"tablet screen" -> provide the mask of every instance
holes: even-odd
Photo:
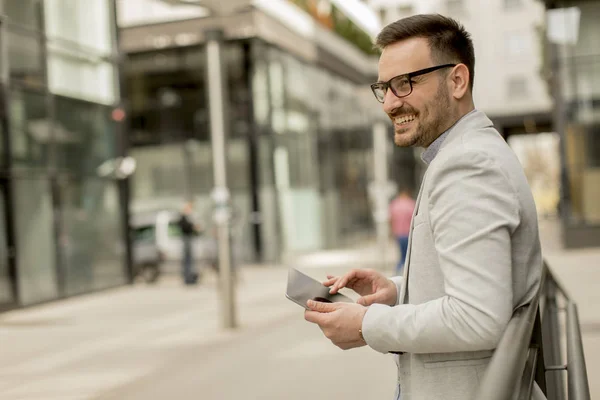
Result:
[[[288,280],[287,284],[286,297],[303,307],[306,308],[306,302],[310,299],[326,302],[354,302],[349,298],[341,293],[331,294],[329,292],[329,288],[325,286],[320,282],[312,278],[293,268],[290,268],[288,274]]]

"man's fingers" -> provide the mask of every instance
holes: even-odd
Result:
[[[354,279],[354,275],[356,275],[352,272],[351,272],[347,274],[338,279],[336,283],[331,287],[330,291],[331,295],[336,293],[341,289],[347,286],[348,282],[352,279]]]
[[[306,303],[309,309],[305,311],[305,320],[310,322],[315,323],[321,326],[325,323],[327,318],[327,314],[338,309],[339,305],[332,303],[328,303],[310,300]]]
[[[333,294],[337,293],[341,289],[348,286],[350,283],[353,284],[357,281],[366,277],[365,271],[358,269],[354,269],[341,277],[331,286],[330,293]]]
[[[306,321],[320,325],[322,321],[322,314],[318,312],[309,310],[305,310],[305,319]]]
[[[377,292],[372,294],[363,296],[358,299],[357,303],[362,305],[365,306],[369,306],[376,303],[380,303],[382,299],[381,292]]]
[[[338,308],[338,305],[337,305],[333,303],[327,303],[320,301],[308,300],[307,305],[308,306],[310,310],[315,311],[321,313],[328,313],[334,311]]]
[[[328,276],[328,280],[322,282],[323,285],[329,287],[336,283],[338,279],[339,278],[335,277]]]
[[[372,295],[368,295],[360,297],[357,301],[358,304],[365,306],[369,306],[375,303],[377,299],[377,296],[374,294],[370,294]]]

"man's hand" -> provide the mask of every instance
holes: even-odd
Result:
[[[362,322],[367,308],[361,305],[353,303],[327,303],[309,300],[306,305],[311,309],[305,312],[305,319],[310,322],[318,324],[321,329],[327,338],[331,340],[333,344],[344,350],[365,346],[367,344],[360,335],[359,331],[362,327]]]
[[[392,306],[396,304],[397,298],[397,291],[396,284],[379,272],[369,269],[354,269],[340,277],[327,276],[328,280],[322,283],[327,287],[331,287],[330,293],[335,294],[342,288],[346,287],[352,289],[361,296],[356,303],[366,306],[376,303],[388,305]]]

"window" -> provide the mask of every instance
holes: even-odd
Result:
[[[51,131],[51,124],[47,114],[46,101],[46,96],[41,92],[28,91],[15,88],[10,91],[9,116],[11,127],[11,155],[14,168],[19,169],[36,169],[43,168],[47,165],[48,161]]]
[[[508,57],[516,57],[532,53],[532,49],[531,36],[527,32],[519,31],[513,32],[507,32],[505,39],[505,47],[506,53]]]
[[[116,73],[115,66],[106,58],[113,53],[113,40],[111,32],[112,27],[107,0],[88,0],[84,2],[76,0],[45,0],[46,30],[48,37],[48,84],[51,92],[75,98],[107,104],[113,104],[118,96],[116,84]]]
[[[504,0],[504,9],[506,10],[510,10],[517,9],[521,8],[523,4],[523,0]]]
[[[386,25],[387,23],[387,11],[385,8],[381,8],[380,10],[379,8],[379,12],[380,20],[382,25]]]
[[[398,14],[399,18],[403,18],[408,17],[414,14],[413,9],[414,8],[410,5],[403,5],[405,6],[400,6],[398,9]]]
[[[11,80],[18,80],[20,83],[29,87],[41,88],[45,85],[44,78],[43,47],[38,34],[27,32],[22,32],[12,31],[10,26],[7,32],[7,44],[9,73]]]
[[[3,85],[0,80],[0,139],[5,137],[3,136],[8,133],[7,124],[7,102],[5,98],[5,89]],[[7,161],[5,155],[5,149],[4,140],[0,140],[0,171],[6,168]],[[2,192],[0,190],[0,197]]]
[[[56,121],[54,125],[54,138],[56,147],[58,167],[69,171],[75,175],[97,176],[96,169],[104,162],[116,156],[114,124],[110,118],[109,109],[105,106],[62,97],[55,96],[55,109]]]
[[[11,281],[11,275],[9,270],[8,255],[7,232],[4,219],[6,208],[5,202],[3,194],[0,194],[0,304],[5,303],[13,302],[13,297]]]
[[[453,16],[463,14],[465,10],[464,0],[447,0],[446,3],[446,7],[448,14]]]
[[[517,99],[528,95],[527,83],[525,78],[520,76],[513,76],[508,79],[507,96],[512,99]]]
[[[58,295],[57,281],[55,264],[56,256],[56,245],[53,220],[54,216],[49,181],[45,179],[15,179],[13,183],[13,193],[15,210],[11,210],[15,217],[15,224],[17,252],[19,256],[17,260],[19,293],[21,304],[30,304],[54,298]]]
[[[124,249],[120,220],[121,216],[119,211],[117,186],[111,180],[89,179],[66,179],[60,182],[59,194],[62,204],[60,217],[61,240],[59,244],[65,273],[65,289],[67,295],[71,295],[123,284],[125,279],[121,262]]]
[[[32,30],[40,30],[40,4],[39,0],[4,0],[5,8],[5,12],[11,23],[17,24]]]
[[[44,4],[46,34],[51,38],[75,42],[83,47],[103,55],[109,55],[112,51],[111,17],[109,13],[110,8],[107,0],[87,0],[83,3],[79,0],[45,0]]]
[[[48,67],[48,84],[52,93],[108,105],[114,104],[118,96],[115,75],[116,71],[114,65],[98,58],[82,52],[61,49],[54,44],[49,44]]]

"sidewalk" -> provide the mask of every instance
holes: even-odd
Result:
[[[114,388],[140,378],[154,369],[159,369],[169,350],[188,346],[209,347],[232,340],[251,329],[284,320],[299,310],[272,299],[283,297],[282,284],[286,278],[286,270],[282,268],[250,268],[244,271],[242,281],[238,286],[238,306],[240,329],[226,332],[220,328],[218,294],[214,277],[208,277],[207,282],[198,287],[184,287],[176,277],[168,277],[155,286],[136,285],[74,298],[63,301],[0,315],[0,399],[88,399]]]
[[[0,400],[34,400],[128,399],[161,400],[171,397],[175,399],[305,399],[312,388],[303,384],[319,365],[335,370],[345,360],[355,366],[337,377],[339,384],[354,373],[356,378],[365,376],[379,387],[374,392],[355,379],[356,387],[348,386],[341,391],[323,381],[323,399],[347,390],[348,399],[358,399],[379,392],[383,398],[393,394],[394,368],[392,360],[367,349],[353,353],[343,352],[328,342],[317,328],[303,320],[303,309],[284,297],[287,274],[285,266],[246,266],[242,271],[237,293],[238,328],[232,331],[222,330],[216,276],[209,270],[202,284],[196,287],[184,287],[177,276],[165,276],[157,286],[135,285],[0,314]],[[327,272],[342,273],[349,267],[339,263],[326,271],[310,269],[309,274],[322,280]],[[373,252],[359,248],[354,259],[373,265]],[[305,271],[310,266],[299,259],[294,265]],[[366,375],[361,370],[365,363],[372,367]],[[283,393],[298,384],[292,395]],[[279,383],[270,382],[275,376]]]
[[[237,293],[239,328],[230,332],[221,329],[218,294],[215,278],[209,271],[206,281],[197,287],[183,287],[177,277],[167,277],[155,286],[138,285],[84,296],[0,315],[0,400],[123,400],[201,399],[205,400],[248,399],[342,399],[391,398],[395,376],[395,366],[390,358],[365,348],[345,353],[331,345],[317,328],[303,320],[302,309],[283,297],[288,272],[284,266],[249,266],[243,269]],[[552,221],[540,221],[545,256],[555,273],[578,303],[592,397],[600,396],[600,383],[592,378],[600,374],[600,293],[597,288],[600,280],[600,249],[566,251],[559,246],[557,225]],[[315,253],[296,258],[293,264],[318,279],[323,279],[327,273],[340,273],[353,267],[377,266],[383,252],[372,242],[362,247],[341,251]],[[395,245],[387,249],[389,272],[395,258]]]

